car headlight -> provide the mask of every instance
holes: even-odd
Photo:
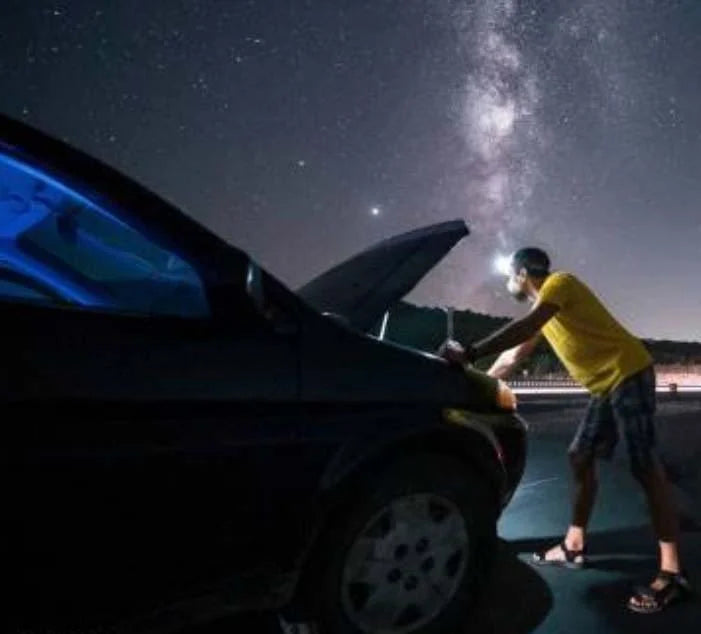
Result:
[[[517,399],[515,394],[504,381],[498,379],[497,386],[497,406],[501,409],[512,411],[517,410]]]

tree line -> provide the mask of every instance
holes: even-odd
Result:
[[[385,338],[391,341],[429,352],[435,352],[447,336],[447,315],[444,309],[433,307],[421,307],[405,302],[401,302],[391,310],[386,325]],[[657,366],[675,366],[679,368],[701,366],[701,342],[693,342],[643,339]],[[457,340],[466,343],[478,340],[500,328],[511,320],[507,318],[496,317],[467,310],[455,310],[453,314],[454,336]],[[543,341],[530,358],[524,362],[519,370],[522,374],[534,377],[567,374],[547,342]],[[480,360],[476,365],[481,369],[485,369],[493,362],[493,357]],[[375,329],[375,334],[379,334],[379,323]]]

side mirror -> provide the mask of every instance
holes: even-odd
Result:
[[[272,302],[266,296],[263,274],[260,268],[255,262],[249,261],[246,278],[246,291],[252,302],[255,308],[272,326],[274,331],[279,334],[286,335],[292,335],[298,333],[298,326],[295,320],[281,310]]]
[[[261,268],[255,263],[249,260],[246,277],[246,291],[258,311],[262,314],[264,314],[266,309]]]

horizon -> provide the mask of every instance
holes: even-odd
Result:
[[[503,315],[496,315],[473,310],[469,308],[460,308],[453,306],[431,305],[422,305],[403,299],[400,303],[408,304],[415,308],[421,309],[434,310],[445,312],[446,309],[452,309],[456,312],[469,313],[488,318],[498,320],[510,321],[515,318]],[[662,339],[653,337],[638,337],[644,341],[650,341],[662,343],[687,344],[701,346],[701,340]]]

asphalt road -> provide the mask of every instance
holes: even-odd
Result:
[[[500,550],[496,568],[479,613],[465,628],[465,632],[505,634],[576,634],[634,632],[640,634],[669,632],[695,634],[701,631],[701,600],[697,599],[674,607],[659,615],[639,615],[631,613],[625,607],[632,583],[648,581],[657,570],[656,545],[648,520],[647,509],[642,493],[629,473],[624,444],[620,445],[612,462],[601,464],[599,496],[590,528],[590,566],[580,571],[534,567],[528,563],[532,551],[560,540],[568,520],[570,497],[566,449],[585,403],[581,398],[560,397],[522,401],[521,411],[530,423],[529,459],[522,483],[499,522]],[[684,564],[693,582],[701,587],[701,399],[696,395],[671,400],[662,397],[658,414],[658,434],[660,451],[669,471],[682,518],[681,550]],[[271,616],[241,617],[197,630],[197,634],[278,632],[275,617]]]
[[[534,568],[527,562],[532,551],[560,540],[568,521],[570,493],[565,451],[586,401],[523,403],[522,409],[530,424],[529,460],[522,483],[499,523],[502,551],[485,607],[487,631],[524,634],[535,631],[540,634],[610,632],[660,633],[666,631],[691,634],[701,631],[701,604],[698,600],[674,607],[659,615],[639,615],[631,613],[625,607],[632,583],[648,581],[657,570],[656,547],[642,491],[629,473],[625,447],[622,442],[612,462],[601,464],[599,496],[590,527],[589,566],[581,571],[551,568]],[[657,420],[660,453],[669,470],[682,520],[681,550],[684,564],[693,582],[701,582],[701,399],[685,397],[677,400],[661,400]]]

